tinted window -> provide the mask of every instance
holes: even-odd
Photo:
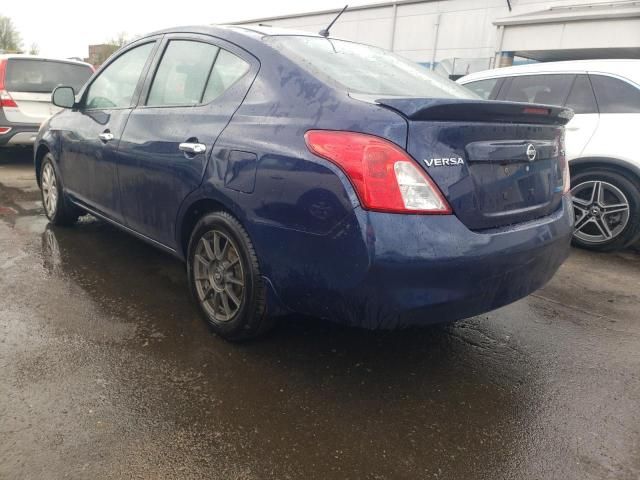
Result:
[[[209,102],[215,99],[231,86],[249,70],[249,64],[240,58],[222,49],[217,58],[213,69],[209,78],[203,100],[205,102]]]
[[[573,85],[565,106],[573,109],[578,114],[597,113],[597,109],[591,84],[587,75],[578,75]]]
[[[507,87],[505,93],[500,95],[505,100],[510,101],[545,104],[550,105],[564,105],[570,90],[574,76],[572,75],[559,75],[529,75],[512,77],[510,83]]]
[[[591,80],[595,93],[600,113],[640,113],[640,89],[628,83],[618,79],[601,75],[590,75]]]
[[[483,99],[490,99],[492,93],[498,82],[499,78],[488,79],[463,84],[467,88]]]
[[[123,54],[110,64],[106,68],[92,83],[87,93],[85,104],[87,108],[98,108],[103,109],[127,107],[131,106],[134,93],[144,67],[155,43],[148,43],[132,49]]]
[[[179,40],[169,42],[154,78],[147,102],[148,106],[187,105],[193,105],[201,103],[204,89],[215,59],[218,54],[219,48],[211,44],[193,41]]]
[[[439,98],[478,98],[475,94],[462,86],[431,72],[417,64],[385,50],[365,45],[345,41],[333,40],[317,37],[293,36],[266,36],[266,42],[316,76],[348,91],[368,94],[412,96]]]
[[[31,92],[38,93],[50,93],[59,85],[72,86],[77,93],[93,73],[92,69],[87,65],[80,65],[62,62],[30,59],[8,59],[5,82],[5,88],[9,91]]]

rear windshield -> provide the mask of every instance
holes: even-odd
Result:
[[[267,43],[315,75],[328,80],[347,91],[375,95],[412,96],[435,98],[457,98],[478,99],[476,95],[463,87],[395,54],[379,48],[351,42],[317,37],[295,36],[271,36],[264,39]]]
[[[7,91],[31,92],[36,93],[50,93],[59,85],[72,86],[77,93],[92,74],[92,69],[88,66],[47,60],[25,59],[9,59],[6,70],[5,87]]]

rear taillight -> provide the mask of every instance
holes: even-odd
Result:
[[[7,60],[5,59],[0,59],[0,108],[5,107],[17,107],[17,105],[5,89],[5,79]]]
[[[0,135],[3,135],[10,132],[12,128],[10,127],[0,127]]]
[[[17,105],[15,102],[8,93],[4,90],[0,90],[0,108],[5,107],[17,107]]]
[[[363,207],[369,210],[397,213],[450,214],[451,209],[438,188],[428,176],[403,149],[388,141],[375,136],[352,132],[338,131],[312,130],[305,134],[306,143],[311,152],[334,163],[343,170],[353,185]]]

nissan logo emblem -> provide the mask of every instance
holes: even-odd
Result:
[[[529,161],[532,162],[536,159],[537,153],[535,146],[532,144],[528,144],[526,148],[526,155]]]

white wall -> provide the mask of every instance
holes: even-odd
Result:
[[[387,48],[393,46],[393,50],[411,60],[422,63],[431,63],[435,39],[436,23],[440,19],[435,62],[456,57],[467,58],[491,58],[496,54],[498,29],[492,22],[497,19],[542,10],[552,6],[592,4],[599,0],[511,0],[513,11],[509,12],[506,0],[434,0],[413,4],[398,4],[397,9],[396,32],[392,42],[393,6],[373,7],[345,12],[332,29],[332,35],[338,37]],[[327,25],[336,14],[310,14],[306,16],[268,20],[261,22],[269,25],[299,29],[316,33]],[[612,3],[612,0],[603,0],[599,3]],[[257,21],[244,25],[257,25]]]

